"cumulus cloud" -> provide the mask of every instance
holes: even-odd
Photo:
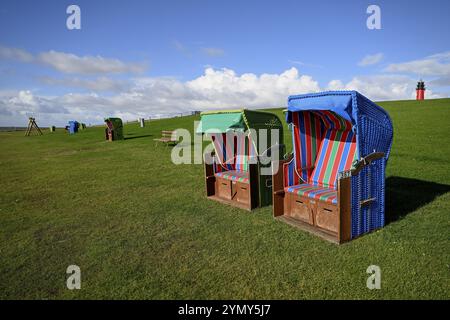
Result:
[[[388,75],[375,75],[373,76],[360,76],[352,78],[349,82],[345,84],[339,80],[334,80],[330,81],[327,87],[328,90],[355,90],[360,92],[371,99],[379,101],[388,100],[402,100],[415,98],[415,89],[417,81],[406,76]],[[446,95],[435,93],[431,90],[427,90],[427,98],[441,98],[446,97]]]
[[[119,80],[113,79],[106,77],[100,77],[93,79],[71,78],[56,78],[45,76],[47,77],[41,77],[38,79],[41,83],[46,85],[66,87],[73,88],[79,88],[86,89],[91,91],[100,92],[120,92],[129,89],[129,82],[124,80]]]
[[[0,47],[0,59],[4,59],[13,60],[24,62],[32,62],[33,60],[33,55],[26,51],[18,48],[12,48],[1,46]]]
[[[225,51],[224,50],[220,48],[208,47],[205,47],[201,48],[201,51],[208,56],[213,57],[219,57],[224,55],[225,53]]]
[[[404,75],[383,74],[379,75],[354,77],[347,82],[337,79],[330,81],[326,88],[321,88],[318,82],[308,75],[300,74],[297,68],[293,67],[280,73],[272,74],[237,73],[233,70],[225,68],[221,69],[206,67],[203,74],[189,81],[183,81],[170,77],[139,77],[118,80],[102,76],[93,79],[87,78],[41,78],[41,83],[66,87],[83,88],[85,93],[74,93],[55,96],[44,95],[37,91],[24,90],[16,91],[0,90],[0,125],[26,125],[26,115],[33,114],[41,125],[63,125],[72,119],[87,123],[101,123],[106,116],[118,116],[125,120],[135,120],[139,117],[155,117],[178,114],[196,110],[209,110],[231,108],[260,108],[283,107],[289,95],[328,90],[356,90],[373,100],[392,100],[413,99],[417,79]],[[428,83],[427,98],[438,98],[447,96],[430,90],[431,82]]]
[[[294,60],[288,60],[289,63],[300,66],[304,67],[321,68],[321,69],[324,68],[322,65],[313,64],[302,62],[304,61]]]
[[[446,76],[444,77],[438,78],[429,82],[430,85],[438,87],[450,87],[450,76]]]
[[[383,58],[383,53],[378,53],[376,54],[371,55],[367,55],[357,64],[362,67],[372,65],[379,63]]]
[[[215,70],[211,68],[207,68],[202,76],[186,83],[187,87],[193,91],[201,94],[203,99],[195,104],[206,106],[210,105],[218,108],[226,106],[231,106],[235,107],[244,106],[258,108],[272,106],[282,106],[284,105],[288,95],[298,93],[315,92],[320,90],[319,84],[309,76],[305,75],[300,75],[296,68],[291,68],[279,74],[262,74],[259,76],[252,73],[246,73],[239,76],[233,70],[227,69]]]
[[[52,50],[45,52],[43,52],[35,56],[24,50],[16,48],[11,48],[0,46],[0,59],[14,60],[27,63],[38,63],[52,68],[62,73],[87,75],[102,74],[137,73],[142,73],[148,68],[147,63],[143,62],[136,63],[124,62],[118,59],[110,58],[105,58],[101,56],[80,56],[70,53],[60,52]]]
[[[61,72],[71,74],[81,74],[90,75],[94,74],[123,73],[141,73],[145,71],[147,67],[145,63],[126,63],[116,59],[104,58],[100,56],[86,56],[80,57],[74,54],[54,51],[44,52],[38,55],[37,60],[42,63],[51,67]]]
[[[320,91],[318,83],[309,76],[300,74],[296,68],[289,69],[279,74],[264,74],[258,75],[250,73],[239,75],[229,69],[216,70],[208,67],[202,76],[187,82],[172,78],[156,78],[144,77],[131,79],[127,90],[113,95],[99,95],[95,93],[86,94],[76,93],[53,97],[37,95],[30,91],[4,92],[0,94],[0,112],[9,113],[10,117],[1,117],[0,125],[5,125],[14,119],[16,125],[20,124],[24,119],[22,111],[37,113],[45,120],[44,125],[55,123],[61,125],[71,118],[78,119],[87,123],[99,123],[107,116],[122,116],[126,121],[140,117],[158,116],[197,110],[205,110],[242,107],[251,108],[278,107],[284,106],[288,95],[302,93]]]
[[[48,97],[35,96],[30,90],[22,90],[17,92],[0,92],[0,113],[7,115],[21,117],[39,113],[69,113],[64,105],[58,105],[54,103],[54,98]],[[3,125],[8,125],[8,123],[3,123]]]
[[[340,90],[344,90],[345,88],[345,86],[341,80],[332,80],[328,83],[327,90],[330,90],[335,91]]]
[[[423,76],[441,76],[450,77],[450,51],[446,52],[440,53],[426,57],[422,59],[416,60],[400,63],[396,63],[388,65],[385,71],[389,72],[413,74]]]

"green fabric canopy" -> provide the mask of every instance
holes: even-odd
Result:
[[[197,129],[197,133],[224,133],[229,130],[233,130],[246,131],[246,125],[241,111],[234,112],[233,110],[228,112],[212,113],[201,113],[201,121]]]
[[[201,112],[201,120],[196,132],[199,133],[224,133],[230,130],[235,130],[244,131],[251,128],[256,130],[261,129],[277,129],[282,130],[283,128],[282,124],[278,117],[270,113],[251,110],[241,109],[239,110],[229,110],[205,112]]]
[[[116,118],[110,117],[111,118],[106,118],[104,122],[109,121],[112,123],[113,127],[113,129],[118,129],[123,127],[123,124],[121,119],[120,118]]]
[[[205,112],[201,112],[201,120],[196,132],[199,133],[208,133],[212,134],[217,133],[225,133],[231,130],[239,131],[243,132],[252,129],[256,130],[256,137],[250,135],[250,138],[258,153],[265,151],[263,150],[259,150],[259,144],[257,144],[255,139],[259,139],[261,129],[267,130],[268,138],[268,147],[272,145],[271,136],[271,129],[278,129],[280,133],[279,140],[280,138],[279,144],[283,144],[283,127],[282,123],[276,115],[270,113],[244,109],[238,110],[228,110]]]

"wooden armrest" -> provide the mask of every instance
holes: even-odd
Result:
[[[375,198],[371,198],[364,200],[360,201],[360,205],[361,207],[371,204],[374,200],[375,202]]]
[[[285,191],[283,190],[278,190],[273,192],[275,193],[273,194],[278,195],[284,195],[285,193]]]
[[[384,153],[382,152],[374,152],[361,159],[355,166],[351,171],[352,176],[353,175],[357,175],[365,166],[371,165],[370,164],[372,161],[380,159],[384,157]]]

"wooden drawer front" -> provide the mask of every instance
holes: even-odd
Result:
[[[217,189],[217,195],[222,198],[226,199],[231,200],[231,181],[225,179],[219,178],[217,178],[216,181],[217,186],[216,191]]]
[[[315,222],[317,226],[323,229],[336,233],[338,232],[339,223],[338,218],[338,210],[336,205],[322,204],[324,203],[319,202],[317,208],[315,219]]]
[[[308,200],[304,198],[296,196],[297,195],[291,195],[291,199],[290,204],[291,204],[290,213],[291,217],[298,219],[311,224],[313,223],[312,218],[311,212],[311,208]]]
[[[237,201],[241,203],[245,203],[247,204],[249,203],[250,195],[250,188],[249,184],[242,183],[236,182],[236,185],[235,185],[237,193],[236,198]]]

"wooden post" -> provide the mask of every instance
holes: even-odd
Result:
[[[338,242],[341,243],[351,240],[351,176],[346,176],[348,177],[338,179],[338,197],[339,215]]]
[[[284,178],[283,167],[284,163],[288,162],[288,160],[282,160],[278,161],[272,161],[272,172],[274,167],[279,169],[272,177],[272,181],[273,203],[273,217],[283,216],[285,210],[284,207],[284,200],[285,196],[284,189]]]

